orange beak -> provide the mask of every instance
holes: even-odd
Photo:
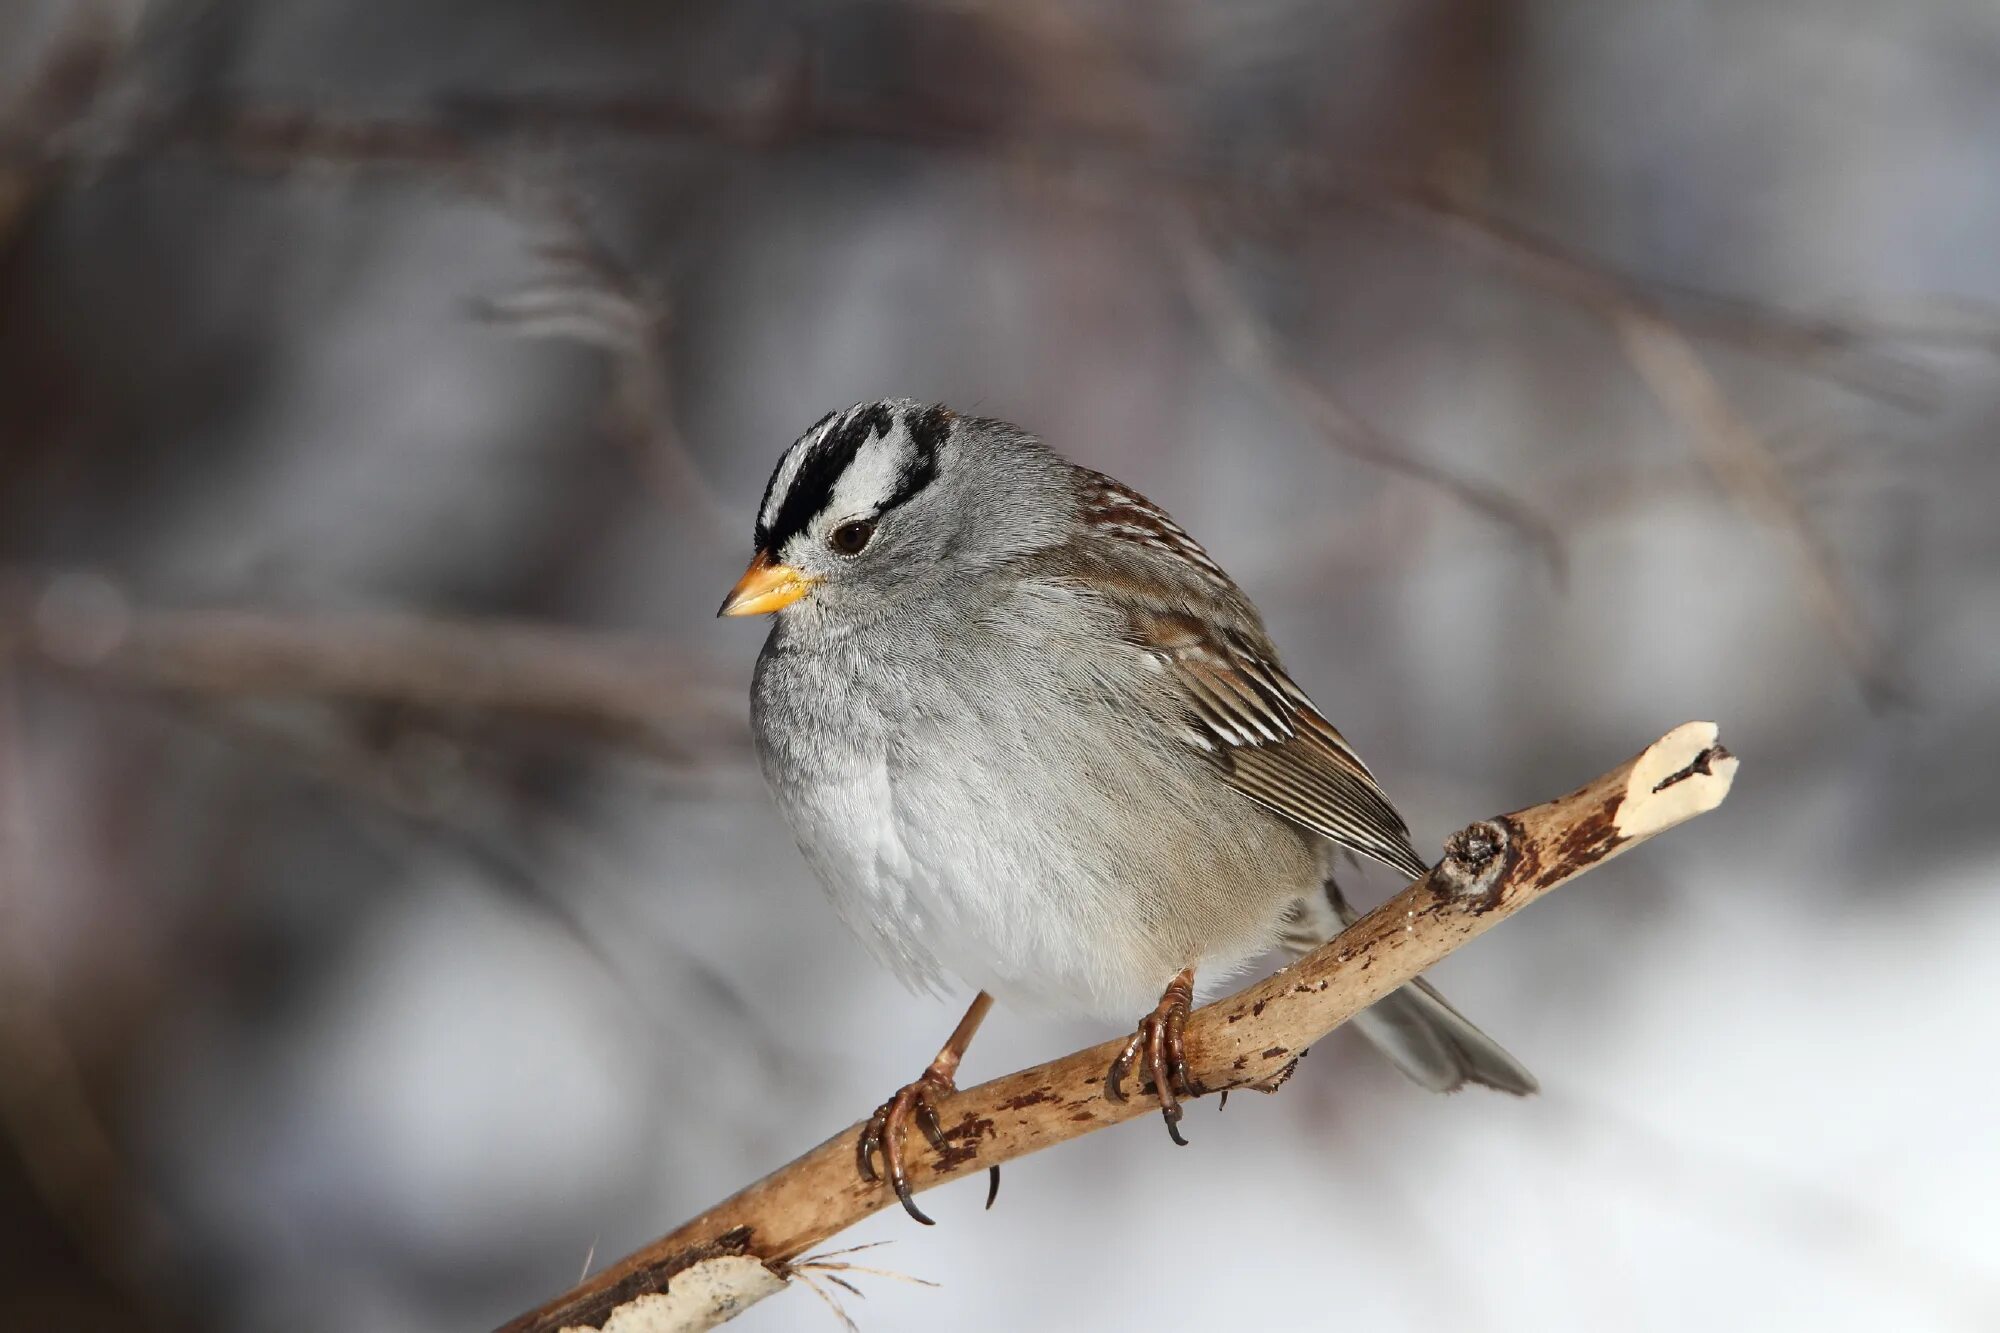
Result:
[[[815,580],[790,566],[774,563],[767,554],[759,552],[717,612],[719,616],[747,616],[773,613],[804,597],[813,587]]]

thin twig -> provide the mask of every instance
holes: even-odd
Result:
[[[1809,606],[1873,702],[1897,698],[1902,690],[1881,641],[1867,625],[1855,595],[1764,437],[1738,411],[1690,340],[1660,308],[1628,284],[1519,229],[1434,192],[1411,189],[1365,201],[1427,227],[1470,250],[1501,261],[1523,277],[1594,312],[1614,329],[1627,359],[1658,402],[1685,427],[1703,464],[1746,514],[1774,530],[1784,542]]]
[[[1936,377],[1927,368],[1902,359],[1884,357],[1872,350],[1885,343],[1914,348],[2000,353],[2000,309],[1965,297],[1910,298],[1858,307],[1848,312],[1807,314],[1674,283],[1657,281],[1644,284],[1688,331],[1779,360],[1793,360],[1862,393],[1917,410],[1932,407],[1936,396]],[[1876,359],[1857,366],[1841,359],[1868,348]]]
[[[911,1285],[938,1288],[939,1283],[894,1270],[857,1264],[847,1261],[846,1257],[887,1246],[888,1241],[877,1241],[823,1252],[805,1257],[790,1264],[787,1271],[794,1273],[803,1270],[850,1273],[879,1277]]]
[[[1707,469],[1747,514],[1765,524],[1785,543],[1811,609],[1873,702],[1881,705],[1904,693],[1880,641],[1864,620],[1856,596],[1762,434],[1741,417],[1693,345],[1673,325],[1635,306],[1617,312],[1611,317],[1629,360],[1658,400],[1681,420]]]
[[[558,168],[522,181],[511,194],[525,198],[527,215],[556,239],[540,251],[549,271],[547,279],[491,298],[475,307],[481,320],[519,336],[570,340],[601,349],[614,360],[613,431],[632,445],[644,480],[664,500],[676,506],[712,539],[722,539],[734,529],[696,463],[676,421],[671,371],[672,308],[598,236],[579,191],[557,175]]]
[[[1296,368],[1277,346],[1271,330],[1233,284],[1220,259],[1189,223],[1173,229],[1172,242],[1180,259],[1189,295],[1223,358],[1241,374],[1266,382],[1294,403],[1330,447],[1384,469],[1418,480],[1506,527],[1530,543],[1545,560],[1559,583],[1566,578],[1566,553],[1556,528],[1531,506],[1496,486],[1458,474],[1445,466],[1417,457],[1402,443],[1371,424]]]
[[[859,1333],[858,1325],[831,1293],[827,1292],[811,1274],[794,1268],[791,1275],[823,1302],[847,1333]]]

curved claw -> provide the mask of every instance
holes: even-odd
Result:
[[[926,1095],[919,1093],[916,1103],[916,1117],[919,1125],[931,1146],[939,1152],[948,1150],[948,1143],[935,1109]]]
[[[883,1119],[885,1106],[874,1114],[859,1136],[857,1142],[857,1164],[859,1173],[866,1182],[875,1183],[879,1178],[875,1170],[872,1158],[881,1141],[877,1130]]]
[[[934,1221],[916,1206],[904,1168],[899,1150],[889,1163],[891,1185],[905,1210],[916,1222],[927,1226],[935,1225]]]
[[[927,1226],[936,1224],[915,1204],[906,1166],[905,1149],[909,1121],[913,1118],[931,1145],[939,1151],[947,1150],[948,1142],[931,1098],[932,1092],[949,1093],[955,1089],[931,1073],[904,1087],[875,1111],[857,1139],[857,1164],[861,1177],[871,1183],[879,1182],[884,1175],[906,1212],[916,1221]],[[878,1172],[873,1159],[879,1152],[883,1171]]]
[[[1128,1100],[1123,1084],[1135,1065],[1140,1066],[1145,1080],[1160,1101],[1162,1115],[1171,1138],[1177,1145],[1188,1146],[1179,1128],[1184,1115],[1181,1098],[1199,1095],[1188,1075],[1185,1048],[1185,1026],[1192,1000],[1192,972],[1179,974],[1167,988],[1155,1010],[1141,1020],[1130,1040],[1106,1072],[1105,1095],[1109,1101],[1122,1102]]]
[[[1143,1020],[1140,1027],[1134,1033],[1119,1056],[1115,1058],[1107,1072],[1105,1087],[1105,1097],[1110,1101],[1122,1103],[1128,1100],[1122,1084],[1138,1059],[1145,1034],[1145,1025]]]
[[[1179,1087],[1184,1079],[1184,1070],[1177,1067],[1172,1058],[1168,1021],[1156,1020],[1149,1027],[1147,1047],[1156,1093],[1161,1104],[1161,1112],[1170,1137],[1178,1146],[1189,1146],[1178,1128],[1184,1114],[1179,1099]]]

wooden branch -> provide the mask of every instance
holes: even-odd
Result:
[[[1717,807],[1729,791],[1737,761],[1719,744],[1713,723],[1684,723],[1624,765],[1553,801],[1468,827],[1447,841],[1445,858],[1435,869],[1319,950],[1273,976],[1195,1012],[1186,1030],[1191,1075],[1207,1091],[1278,1085],[1312,1042],[1554,887],[1687,819]],[[794,1262],[811,1247],[896,1201],[886,1185],[865,1183],[855,1168],[856,1125],[542,1307],[505,1325],[501,1333],[556,1333],[560,1330],[649,1333],[710,1328],[784,1285]],[[1123,1043],[1123,1037],[959,1093],[940,1105],[950,1150],[914,1152],[916,1189],[922,1190],[1155,1110],[1145,1097],[1117,1104],[1102,1096],[1106,1070]]]

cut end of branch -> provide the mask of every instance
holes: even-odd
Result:
[[[1643,753],[1632,767],[1624,797],[1616,810],[1615,829],[1622,838],[1645,838],[1717,807],[1730,791],[1739,761],[1719,742],[1716,724],[1708,722],[1689,722],[1673,730]]]

